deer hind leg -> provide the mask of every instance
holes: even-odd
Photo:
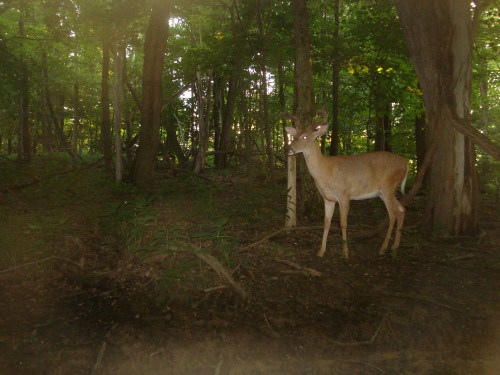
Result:
[[[322,242],[320,250],[315,254],[321,258],[324,254],[326,250],[326,245],[330,228],[332,218],[335,208],[336,202],[334,201],[329,201],[325,199],[324,202],[325,209],[324,222],[324,228]]]
[[[391,248],[393,250],[397,249],[399,246],[401,237],[402,229],[405,217],[406,210],[404,206],[398,201],[396,199],[396,213],[397,221],[396,234],[395,239]]]
[[[399,217],[396,211],[398,208],[396,204],[401,205],[392,194],[389,198],[385,196],[381,196],[381,198],[384,202],[389,216],[389,224],[387,232],[383,243],[379,251],[379,254],[382,255],[386,252],[394,225],[397,219],[399,228]],[[398,242],[399,244],[399,238],[397,238]],[[394,249],[394,245],[392,248]]]

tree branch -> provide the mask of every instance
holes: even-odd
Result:
[[[454,114],[452,114],[452,125],[456,130],[471,140],[475,144],[488,154],[496,159],[500,159],[500,147],[494,143],[486,136],[466,122],[465,120],[460,118]]]

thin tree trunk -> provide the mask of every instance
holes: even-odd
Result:
[[[205,168],[205,156],[207,151],[208,145],[208,138],[209,134],[208,129],[208,125],[205,118],[205,103],[202,82],[201,75],[199,71],[196,74],[197,78],[196,83],[196,96],[198,100],[197,112],[198,116],[199,138],[199,147],[196,158],[195,164],[194,173],[201,173]]]
[[[31,142],[31,135],[29,125],[29,74],[27,65],[24,61],[20,61],[20,104],[18,139],[18,158],[23,161],[27,162],[31,162],[32,155]],[[18,24],[19,30],[19,34],[21,38],[25,38],[24,15],[20,19]]]
[[[21,62],[21,70],[20,87],[21,91],[20,104],[20,113],[19,136],[19,159],[26,162],[30,162],[32,157],[31,140],[31,135],[29,125],[29,86],[28,70],[26,64],[23,62]]]
[[[105,168],[108,172],[112,172],[112,152],[111,127],[110,110],[109,87],[110,54],[110,47],[108,39],[104,39],[102,47],[103,49],[102,72],[101,91],[101,108],[102,112],[101,133],[101,150],[103,154]]]
[[[48,84],[49,81],[46,54],[42,54],[42,73],[44,80],[44,88],[43,93],[47,107],[49,111],[49,116],[55,131],[58,142],[59,149],[61,149],[67,152],[72,155],[69,149],[67,141],[65,137],[63,125],[59,123],[52,101]],[[64,97],[62,87],[61,88],[61,93],[60,102],[62,101],[64,106]],[[63,111],[60,115],[60,118],[64,116]]]
[[[383,103],[377,102],[376,103],[377,108],[375,112],[375,151],[392,151],[391,142],[391,133],[392,135],[390,118],[391,106],[389,102],[384,105],[380,105]]]
[[[330,149],[330,155],[338,155],[339,151],[339,96],[340,74],[340,47],[339,43],[340,27],[340,0],[334,0],[334,31],[333,40],[334,47],[332,61],[332,129]]]
[[[78,140],[80,129],[80,105],[79,90],[79,86],[77,82],[74,85],[73,108],[74,107],[73,125],[72,134],[72,151],[74,155],[78,155]],[[73,164],[77,161],[73,158]]]
[[[278,88],[278,94],[279,108],[281,113],[286,112],[285,103],[285,94],[284,73],[283,64],[280,62],[278,65],[278,74],[277,78]],[[283,139],[286,145],[287,142],[287,134],[285,130],[286,121],[283,117],[281,120]],[[287,157],[287,152],[285,146],[283,149],[286,157]]]
[[[260,47],[259,56],[259,62],[258,60],[260,75],[260,96],[262,103],[262,112],[261,121],[263,122],[265,139],[267,159],[268,168],[271,175],[271,181],[275,183],[274,164],[274,157],[272,139],[272,130],[269,118],[269,100],[267,92],[268,88],[267,79],[267,71],[265,63],[265,49]],[[263,10],[261,2],[260,0],[258,4],[257,18],[258,30],[261,40],[265,40],[262,16],[263,18]]]
[[[124,85],[123,74],[123,61],[125,53],[123,46],[119,45],[118,44],[114,52],[113,61],[114,72],[113,77],[113,93],[114,121],[113,121],[115,153],[115,180],[118,182],[122,181],[123,175],[122,148],[121,134],[122,124],[123,98]]]

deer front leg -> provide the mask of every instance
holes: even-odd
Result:
[[[326,250],[326,245],[332,218],[335,208],[336,202],[334,201],[330,201],[325,199],[324,202],[325,209],[324,222],[324,228],[322,242],[320,250],[318,251],[316,255],[322,258]]]
[[[349,209],[349,202],[348,200],[344,202],[339,202],[340,214],[340,223],[342,234],[342,251],[345,258],[348,259],[349,253],[347,242],[347,220]]]

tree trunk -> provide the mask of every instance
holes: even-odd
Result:
[[[72,154],[77,155],[79,151],[78,148],[78,140],[80,129],[80,105],[79,90],[79,86],[77,82],[74,85],[73,108],[74,107],[73,125],[72,134]],[[73,163],[75,163],[77,159],[73,158]]]
[[[214,138],[214,149],[216,152],[214,156],[215,164],[216,168],[223,169],[223,165],[224,163],[221,159],[222,153],[218,153],[221,149],[221,132],[222,128],[224,107],[223,94],[223,79],[222,75],[217,72],[214,72],[213,77],[213,81],[212,90],[213,94],[212,115],[212,123]]]
[[[294,27],[295,47],[295,69],[294,92],[294,114],[301,122],[295,126],[306,126],[311,123],[314,116],[314,101],[312,77],[311,48],[309,28],[309,16],[306,0],[292,0],[292,7]],[[296,194],[297,189],[296,184],[296,171],[297,155],[287,157],[287,169],[288,175],[287,192],[287,211],[285,223],[285,227],[292,227],[296,225],[296,211],[297,207]]]
[[[168,22],[171,4],[169,2],[161,0],[155,0],[152,5],[151,15],[145,41],[144,54],[142,98],[141,113],[142,121],[139,133],[139,145],[134,163],[133,180],[139,183],[150,183],[154,176],[156,156],[160,141],[159,137],[160,117],[162,105],[162,79],[163,67],[168,31]]]
[[[340,73],[340,47],[339,43],[340,25],[340,0],[334,0],[334,33],[333,38],[334,47],[332,61],[332,129],[330,149],[330,155],[338,155],[339,151],[339,95]]]
[[[103,50],[102,70],[101,93],[101,108],[102,112],[101,133],[101,150],[103,154],[105,168],[108,172],[112,172],[112,150],[111,129],[110,110],[109,87],[110,54],[110,48],[109,41],[105,39],[102,46]]]
[[[238,92],[238,85],[241,66],[240,48],[237,43],[239,37],[239,33],[236,21],[235,7],[236,7],[235,1],[233,1],[230,11],[231,11],[231,29],[234,47],[232,53],[226,102],[224,107],[219,151],[221,152],[218,158],[218,163],[217,167],[220,169],[225,169],[228,165],[228,152],[231,151],[232,145],[231,135],[232,131],[235,105]]]
[[[178,161],[178,163],[182,165],[186,163],[187,159],[182,148],[177,136],[176,127],[174,119],[167,115],[165,119],[166,138],[165,145],[166,151],[176,157]]]
[[[20,103],[20,111],[19,136],[18,144],[19,148],[19,152],[18,156],[20,160],[27,162],[31,161],[32,154],[31,143],[31,135],[29,125],[29,86],[28,70],[25,63],[21,61],[21,67],[20,88],[21,92]]]
[[[114,50],[113,63],[114,72],[113,77],[113,93],[114,121],[113,121],[115,153],[115,180],[118,182],[122,181],[123,175],[122,148],[121,134],[122,124],[123,98],[124,85],[123,74],[123,61],[125,57],[125,49],[119,43]]]
[[[271,177],[271,181],[275,183],[274,164],[274,157],[272,141],[272,128],[269,119],[269,100],[267,92],[268,88],[267,79],[267,71],[265,63],[265,48],[261,47],[259,51],[258,64],[260,76],[260,97],[262,105],[262,113],[261,120],[263,124],[264,130],[266,149],[268,167]],[[257,14],[257,20],[259,36],[261,40],[265,40],[263,25],[263,10],[261,2],[259,0]]]
[[[29,75],[27,63],[21,60],[20,65],[20,106],[18,136],[18,159],[29,163],[32,157],[31,140],[31,135],[29,125]],[[20,19],[18,24],[20,37],[25,38],[24,18],[24,14]]]
[[[380,103],[376,103],[377,107],[375,115],[375,151],[392,151],[391,142],[391,123],[390,118],[391,106],[389,102],[384,105],[380,105]]]
[[[415,117],[415,137],[416,147],[417,169],[417,173],[421,169],[427,150],[427,145],[426,141],[427,135],[426,118],[424,112]]]
[[[59,89],[58,117],[54,117],[55,125],[61,135],[59,142],[59,147],[66,150],[69,146],[66,137],[64,133],[65,123],[65,99],[66,101],[64,87],[61,83]],[[50,96],[49,97],[50,100]]]
[[[469,235],[478,233],[479,203],[478,177],[476,172],[474,147],[471,141],[455,130],[453,122],[458,121],[470,128],[471,124],[470,111],[471,85],[471,61],[472,29],[470,1],[464,0],[421,1],[417,0],[396,0],[396,5],[415,70],[422,90],[430,132],[433,138],[438,140],[437,148],[431,168],[430,183],[430,195],[426,210],[429,217],[427,221],[434,233],[449,235]]]
[[[281,113],[286,112],[285,103],[285,93],[284,72],[283,63],[279,61],[278,68],[277,82],[278,88],[278,94],[279,108]],[[287,125],[286,121],[283,117],[281,120],[283,140],[287,143],[287,134],[285,128]],[[286,158],[287,156],[287,152],[285,146],[283,149]]]
[[[205,115],[206,107],[210,107],[204,103],[206,102],[203,87],[201,75],[199,71],[195,74],[197,78],[195,87],[196,87],[197,108],[198,122],[198,136],[199,146],[195,161],[194,173],[201,173],[205,168],[205,161],[206,153],[208,148],[209,132],[208,122]],[[206,91],[210,94],[210,89]]]

